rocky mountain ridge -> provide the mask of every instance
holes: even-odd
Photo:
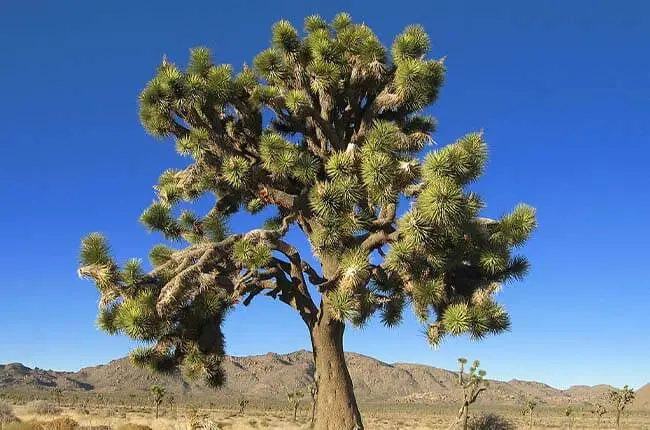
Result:
[[[70,392],[116,393],[127,394],[146,393],[151,385],[155,383],[165,386],[168,392],[195,397],[222,397],[245,396],[253,398],[284,399],[287,392],[302,388],[313,381],[314,367],[311,352],[302,350],[286,354],[267,353],[263,355],[241,357],[227,356],[224,365],[228,379],[226,386],[218,390],[184,380],[180,374],[164,375],[152,375],[147,371],[133,367],[126,358],[114,360],[107,364],[82,369],[77,372],[63,372],[30,368],[16,363],[0,365],[0,390],[14,390],[25,391],[63,389]],[[389,364],[357,353],[346,353],[346,357],[359,401],[387,403],[417,403],[456,402],[460,395],[454,372],[425,365],[406,363]],[[562,390],[539,382],[512,380],[507,382],[501,381],[490,381],[490,388],[481,397],[482,403],[510,405],[522,404],[529,399],[534,399],[542,404],[554,405],[607,403],[606,394],[611,387],[607,385],[585,386],[575,386]],[[639,390],[633,407],[650,410],[650,383]]]

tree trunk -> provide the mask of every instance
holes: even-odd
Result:
[[[617,411],[616,420],[616,428],[619,429],[620,429],[620,419],[621,411]]]
[[[316,399],[316,415],[315,430],[362,430],[363,426],[353,389],[352,381],[345,360],[343,346],[344,323],[334,319],[328,309],[327,298],[323,297],[319,318],[313,325],[311,329],[311,336],[316,373],[315,378],[318,390],[318,395]]]
[[[463,430],[467,430],[468,428],[468,419],[469,415],[468,413],[469,405],[466,403],[465,402],[463,409]]]
[[[156,404],[156,419],[160,418],[159,417],[159,404]]]
[[[532,420],[534,420],[533,411],[531,411],[530,414],[530,428],[531,430],[533,429],[533,425],[534,421]]]

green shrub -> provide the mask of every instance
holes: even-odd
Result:
[[[469,422],[468,426],[469,430],[513,430],[517,427],[513,423],[505,418],[495,414],[489,413],[485,413],[477,417],[472,418]]]

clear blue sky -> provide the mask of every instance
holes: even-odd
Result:
[[[465,132],[484,128],[492,150],[487,175],[477,186],[488,202],[488,213],[497,216],[521,200],[538,207],[540,227],[525,250],[533,265],[531,276],[505,290],[500,297],[512,314],[513,332],[478,343],[449,338],[438,351],[431,350],[412,316],[397,329],[385,329],[376,321],[364,329],[346,331],[346,348],[390,362],[407,361],[453,368],[457,356],[479,357],[492,378],[541,380],[556,386],[604,383],[639,386],[650,381],[647,366],[650,355],[650,297],[648,213],[650,209],[650,1],[419,1],[415,2],[369,1],[182,2],[159,1],[3,1],[0,7],[0,107],[2,152],[0,156],[0,222],[5,232],[0,245],[0,362],[18,361],[43,368],[76,369],[125,355],[132,345],[125,338],[105,336],[93,326],[98,296],[91,284],[75,276],[80,236],[99,229],[109,237],[118,257],[146,256],[149,247],[160,240],[137,223],[141,212],[153,198],[152,186],[162,169],[183,164],[169,144],[157,143],[143,132],[137,118],[137,96],[165,52],[172,61],[184,64],[190,47],[204,45],[213,49],[216,61],[240,66],[269,44],[271,23],[286,17],[300,27],[303,17],[316,12],[329,19],[342,9],[370,25],[387,44],[406,24],[421,23],[432,36],[434,56],[448,56],[448,80],[433,111],[441,124],[435,140],[446,144]],[[225,326],[229,353],[239,355],[310,348],[306,329],[287,306],[260,298],[248,309],[232,313]]]

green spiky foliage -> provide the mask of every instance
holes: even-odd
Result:
[[[150,392],[152,396],[156,410],[156,419],[160,418],[159,417],[159,408],[163,401],[166,392],[165,388],[159,385],[154,385],[150,387]]]
[[[469,418],[469,408],[471,404],[475,403],[479,395],[488,388],[489,384],[485,378],[486,372],[480,368],[480,362],[476,359],[470,367],[468,372],[464,371],[468,360],[462,357],[458,359],[459,367],[458,382],[463,394],[463,402],[457,416],[457,426],[464,430],[468,430]]]
[[[315,15],[305,20],[303,33],[284,20],[272,28],[271,46],[237,72],[230,66],[215,64],[208,48],[193,49],[184,68],[165,59],[140,95],[140,117],[143,127],[154,137],[175,142],[176,151],[190,161],[184,170],[165,170],[157,182],[155,201],[142,213],[141,223],[173,244],[154,246],[149,257],[153,269],[146,271],[137,259],[120,266],[111,256],[105,238],[95,232],[82,240],[80,275],[94,279],[102,297],[98,325],[109,333],[122,333],[148,344],[130,354],[136,363],[163,372],[180,365],[185,373],[217,385],[223,382],[221,323],[229,308],[265,294],[294,308],[311,330],[322,320],[362,325],[376,312],[387,326],[398,325],[407,306],[411,306],[425,327],[430,343],[436,347],[446,335],[470,335],[474,340],[509,329],[508,313],[493,297],[505,283],[523,278],[529,268],[526,259],[515,253],[536,227],[535,210],[523,204],[497,219],[483,216],[484,201],[469,188],[482,174],[488,158],[484,132],[469,133],[448,146],[430,147],[437,122],[423,111],[436,100],[445,75],[444,60],[431,58],[429,37],[420,26],[408,26],[387,49],[367,25],[354,23],[348,14],[338,14],[331,23]],[[232,233],[227,221],[241,211],[257,213],[273,207],[277,214],[260,228],[244,233]],[[307,236],[316,265],[285,238],[290,228]],[[207,196],[215,203],[206,215],[178,209]]]
[[[618,430],[620,427],[620,419],[623,412],[627,405],[631,403],[635,397],[635,391],[626,384],[622,389],[613,389],[608,392],[608,396],[611,404],[615,411],[616,415],[616,426]]]

